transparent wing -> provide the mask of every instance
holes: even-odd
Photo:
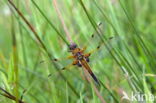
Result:
[[[117,47],[120,39],[119,37],[113,37],[112,39],[112,36],[110,40],[109,38],[105,43],[106,44],[102,43],[99,44],[100,46],[99,50],[98,48],[97,50],[98,46],[94,49],[90,51],[96,51],[92,53],[90,57],[90,61],[92,61],[89,63],[94,62],[94,63],[100,60],[109,57],[107,56],[111,56],[109,54],[112,50],[113,48]]]
[[[87,37],[84,33],[84,38],[86,39],[82,39],[83,37],[82,38],[77,41],[79,41],[78,44],[80,47],[81,48],[93,48],[98,45],[99,45],[100,40],[98,35],[96,31],[98,31],[102,29],[104,30],[104,27],[101,22],[99,22],[96,27],[96,30],[88,36],[87,34]],[[99,34],[102,35],[102,32]]]
[[[64,57],[62,58],[56,57],[50,60],[46,59],[48,60],[42,60],[41,59],[40,64],[42,64],[46,65],[46,63],[52,63],[53,62],[57,64],[60,69],[60,70],[64,68],[70,68],[72,65],[74,59],[73,56],[66,56],[68,57]]]
[[[113,48],[116,46],[117,46],[118,42],[120,39],[119,37],[115,36],[111,36],[111,37],[106,35],[104,32],[106,32],[103,30],[105,30],[104,26],[100,21],[99,25],[98,23],[96,29],[98,29],[85,40],[87,41],[84,41],[80,39],[79,44],[80,44],[79,47],[84,49],[86,54],[86,55],[90,55],[90,61],[95,61],[105,58],[103,57],[107,57],[109,53],[112,49]],[[104,41],[106,42],[104,44],[101,40],[101,38],[103,39],[104,37],[105,35],[105,39],[106,38],[108,39]],[[106,46],[110,48],[109,49],[107,48],[106,47]],[[99,34],[97,32],[98,30]]]

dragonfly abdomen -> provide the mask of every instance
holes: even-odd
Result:
[[[84,59],[82,59],[81,62],[81,64],[89,73],[97,84],[100,85],[99,81],[98,80],[90,68],[90,67]]]
[[[100,84],[98,80],[94,74],[92,73],[90,73],[90,74],[95,81],[98,85]]]

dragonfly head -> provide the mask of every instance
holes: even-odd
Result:
[[[73,49],[77,48],[77,44],[75,43],[71,43],[69,46],[70,51],[71,50],[75,50]]]

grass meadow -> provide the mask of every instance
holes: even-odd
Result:
[[[155,103],[156,89],[156,50],[155,48],[156,44],[156,11],[155,0],[0,0],[0,103]],[[69,50],[69,46],[72,42],[76,43],[80,49],[86,47],[85,53],[93,51],[90,56],[90,62],[88,63],[91,69],[98,79],[100,84],[99,86],[91,77],[85,68],[72,65],[70,65],[74,59],[68,59],[66,58],[72,54]],[[67,70],[60,70],[65,66]],[[54,61],[57,57],[58,61]],[[100,49],[96,49],[100,46]]]

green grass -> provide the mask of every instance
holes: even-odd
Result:
[[[156,72],[155,68],[156,64],[155,56],[156,57],[155,41],[156,37],[156,13],[155,0],[72,0],[57,0],[58,6],[67,28],[73,41],[77,43],[81,48],[88,43],[86,53],[96,48],[99,42],[107,44],[101,47],[99,51],[91,55],[89,65],[99,80],[102,85],[98,86],[93,82],[93,83],[88,82],[86,78],[83,69],[74,66],[70,69],[60,72],[61,68],[73,61],[64,60],[58,63],[49,61],[52,59],[57,58],[64,58],[72,54],[67,50],[70,42],[67,37],[54,6],[52,0],[36,0],[14,1],[13,3],[17,9],[13,8],[7,0],[1,0],[0,3],[0,88],[2,88],[13,95],[15,97],[20,99],[22,94],[24,103],[97,103],[101,103],[102,98],[107,103],[129,103],[129,100],[122,100],[123,92],[130,97],[132,92],[143,94],[151,94],[156,95],[155,77]],[[2,89],[0,89],[0,102],[7,103],[16,102],[4,96]],[[149,101],[148,97],[145,97],[144,101],[148,103],[154,103],[154,101]],[[97,26],[100,21],[102,23],[102,27],[98,31]],[[107,41],[110,36],[114,38],[109,42]],[[91,39],[92,33],[95,33],[95,38]],[[95,89],[95,88],[100,91],[99,97]],[[46,61],[43,63],[39,63],[44,60]],[[136,103],[139,101],[130,101]],[[48,77],[49,73],[52,75]]]

